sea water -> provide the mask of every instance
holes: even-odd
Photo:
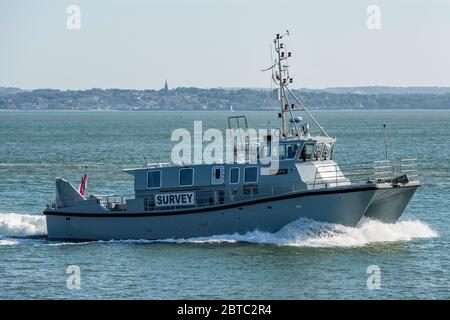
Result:
[[[256,231],[241,235],[237,234],[187,239],[139,240],[77,242],[49,241],[45,239],[46,226],[42,211],[54,196],[54,179],[62,176],[78,186],[85,164],[89,174],[87,192],[99,194],[132,194],[132,177],[122,172],[122,168],[143,166],[145,156],[149,162],[167,162],[174,142],[170,141],[172,131],[177,128],[193,129],[193,120],[203,120],[204,128],[226,129],[226,112],[0,112],[0,299],[24,298],[103,299],[113,298],[132,299],[355,299],[396,298],[405,299],[450,298],[450,166],[449,161],[450,111],[317,111],[316,116],[331,136],[337,136],[335,159],[340,163],[363,162],[383,159],[385,152],[383,124],[387,124],[389,158],[417,158],[423,187],[418,190],[399,222],[390,225],[365,218],[354,228],[301,219],[290,224],[274,234]],[[245,112],[252,127],[264,128],[279,125],[272,112]],[[72,269],[78,267],[79,286],[71,286]],[[376,288],[367,284],[373,276],[378,276],[379,284]],[[379,272],[373,275],[374,265]]]

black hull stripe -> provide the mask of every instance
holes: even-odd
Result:
[[[381,189],[375,185],[371,185],[366,187],[359,187],[343,189],[322,190],[318,191],[313,190],[311,191],[287,194],[273,197],[250,200],[245,202],[233,203],[220,206],[170,211],[158,211],[146,212],[124,213],[119,212],[115,213],[92,213],[70,212],[62,212],[46,210],[42,213],[45,215],[61,216],[70,217],[149,217],[162,216],[177,215],[190,214],[223,210],[228,209],[263,203],[294,198],[298,198],[311,196],[333,194],[339,194],[375,190]],[[402,188],[418,188],[418,185],[406,186]]]

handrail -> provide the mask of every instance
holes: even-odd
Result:
[[[400,163],[400,171],[402,174],[406,174],[411,181],[419,181],[418,167],[417,160],[418,159],[412,158],[409,159],[402,159]]]
[[[272,185],[257,186],[255,185],[249,185],[234,189],[227,189],[204,191],[199,191],[199,193],[209,193],[209,195],[200,195],[196,194],[195,199],[195,204],[190,206],[178,206],[176,205],[160,207],[154,206],[153,193],[149,198],[145,198],[146,202],[145,207],[145,211],[155,211],[166,210],[181,209],[202,207],[214,205],[218,205],[228,203],[244,202],[249,200],[267,197],[275,195],[282,195],[291,193],[305,189],[303,185],[288,185],[276,187]],[[238,191],[243,191],[247,189],[246,193]]]
[[[174,165],[174,163],[170,162],[166,162],[162,163],[152,163],[146,164],[146,167],[151,168],[159,168],[168,167]]]
[[[392,181],[398,171],[402,174],[406,174],[411,181],[418,181],[417,164],[417,159],[401,159],[398,168],[393,165],[390,160],[381,160],[370,162],[338,165],[334,163],[321,165],[317,166],[312,184],[312,188],[321,187],[337,186],[345,184],[360,183],[366,181]]]

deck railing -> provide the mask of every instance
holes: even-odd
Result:
[[[401,174],[405,174],[407,175],[409,180],[412,181],[418,181],[419,179],[419,175],[417,159],[413,158],[414,159],[402,159],[400,165],[400,172]]]
[[[395,177],[401,175],[407,175],[409,181],[418,181],[419,175],[418,177],[417,159],[402,159],[397,166],[392,164],[390,160],[384,160],[354,164],[328,164],[317,166],[313,181],[309,182],[313,189],[333,187],[344,185],[359,183],[363,183],[368,181],[379,182],[390,182]]]
[[[149,168],[157,168],[170,167],[175,165],[174,163],[170,162],[166,162],[162,163],[148,163],[144,165],[144,167]]]
[[[144,199],[144,205],[145,211],[160,211],[181,209],[196,208],[209,207],[215,205],[243,202],[256,199],[265,198],[278,195],[283,195],[300,191],[305,189],[304,185],[290,185],[280,186],[266,185],[262,186],[250,185],[233,189],[227,189],[204,191],[197,191],[195,197],[195,204],[188,206],[181,206],[177,205],[160,207],[155,206],[154,195],[150,195]]]

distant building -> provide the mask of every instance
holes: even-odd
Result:
[[[169,90],[167,81],[166,79],[164,86],[164,91],[168,92],[167,91]]]

